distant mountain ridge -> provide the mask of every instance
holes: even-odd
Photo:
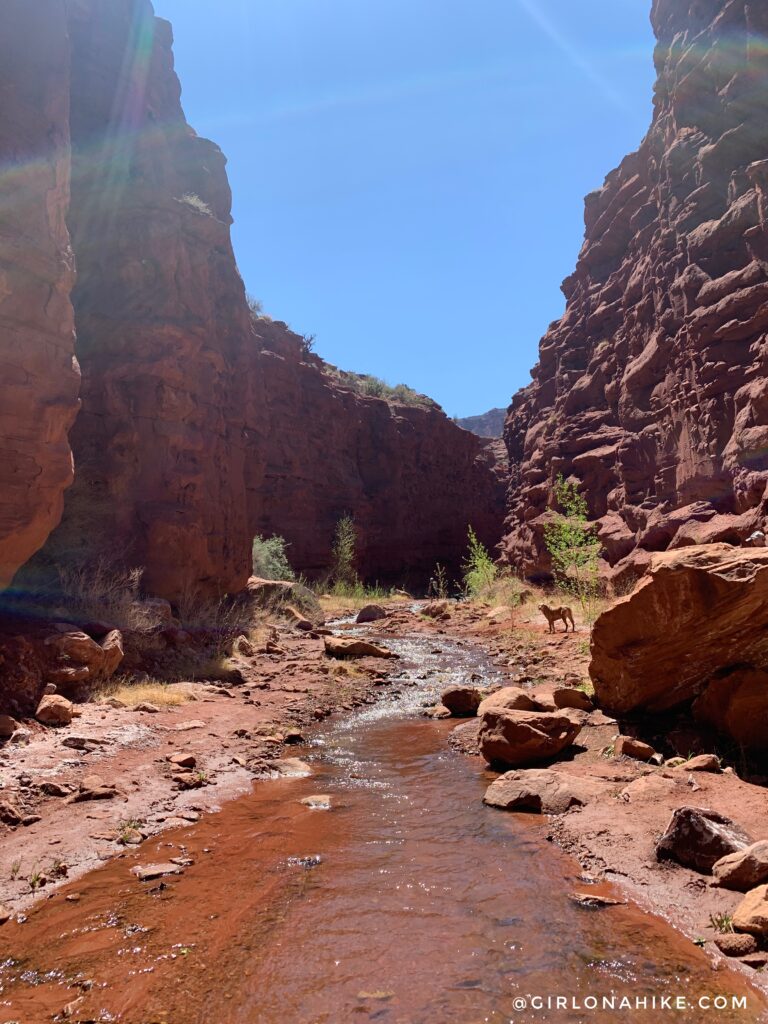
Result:
[[[503,432],[507,409],[501,408],[494,408],[483,414],[462,418],[458,418],[454,421],[462,428],[482,437],[493,438],[500,438]]]

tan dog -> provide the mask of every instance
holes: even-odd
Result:
[[[568,622],[570,621],[573,630],[575,633],[575,623],[571,608],[565,607],[552,608],[544,604],[538,607],[546,618],[549,625],[549,633],[555,633],[555,622],[561,620],[565,623],[565,631],[568,632]]]

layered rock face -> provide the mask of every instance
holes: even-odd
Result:
[[[438,560],[456,569],[471,524],[489,547],[501,536],[505,467],[482,440],[459,428],[432,403],[401,405],[355,393],[282,325],[252,317],[230,242],[231,198],[222,153],[187,126],[173,67],[171,26],[156,17],[148,0],[59,0],[39,46],[55,50],[45,69],[29,68],[23,43],[12,52],[1,74],[30,90],[29,109],[10,106],[8,129],[22,159],[40,158],[25,180],[39,252],[27,245],[10,300],[0,288],[0,316],[29,319],[11,351],[9,383],[0,379],[1,414],[18,449],[11,448],[11,491],[0,496],[0,545],[7,534],[15,557],[0,573],[5,583],[56,522],[71,469],[65,435],[73,417],[77,381],[72,363],[71,261],[67,263],[65,213],[78,269],[72,297],[82,378],[82,409],[70,434],[76,470],[61,524],[19,582],[30,591],[56,584],[62,566],[111,561],[143,568],[146,591],[177,601],[184,593],[229,593],[243,589],[250,573],[251,541],[256,532],[286,536],[295,568],[314,575],[328,568],[335,524],[347,512],[357,521],[360,573],[368,579],[425,581]],[[20,209],[6,219],[17,234],[23,222]],[[68,207],[68,140],[70,133],[72,181]],[[21,28],[23,5],[12,4]]]
[[[173,69],[171,26],[154,16],[150,0],[72,0],[67,4],[71,59],[72,198],[68,219],[77,261],[77,283],[73,294],[77,331],[77,350],[83,372],[82,409],[71,436],[76,459],[76,480],[67,498],[65,520],[48,545],[46,556],[56,564],[87,553],[119,558],[146,569],[145,584],[152,593],[176,597],[187,587],[226,591],[243,586],[247,578],[249,542],[246,520],[239,363],[250,328],[246,303],[229,236],[231,198],[221,151],[188,128],[180,105],[180,86]]]
[[[400,404],[362,395],[339,381],[319,358],[302,350],[301,339],[280,324],[258,319],[255,323],[257,355],[248,376],[250,395],[246,425],[249,523],[253,534],[279,534],[288,541],[291,564],[316,577],[329,567],[336,522],[346,514],[354,516],[358,536],[358,569],[366,580],[425,582],[439,560],[455,573],[467,543],[467,529],[470,524],[484,543],[492,548],[501,536],[507,466],[493,446],[455,425],[434,403]]]
[[[40,547],[61,516],[64,490],[72,478],[72,458],[66,434],[76,414],[79,373],[74,356],[74,328],[70,292],[73,276],[73,262],[65,218],[69,196],[68,57],[64,0],[9,0],[3,6],[0,40],[0,151],[3,167],[0,176],[0,589],[9,584],[16,570]]]
[[[718,540],[737,542],[765,524],[768,471],[768,258],[768,8],[742,0],[654,0],[652,19],[659,41],[655,57],[658,73],[652,126],[641,147],[608,176],[603,187],[586,199],[586,236],[575,273],[563,283],[567,312],[543,338],[532,383],[514,398],[504,431],[513,474],[503,556],[530,576],[545,575],[549,567],[543,543],[543,517],[553,503],[553,483],[558,473],[581,482],[610,564],[647,558],[642,552]]]

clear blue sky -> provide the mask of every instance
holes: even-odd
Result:
[[[469,415],[508,403],[513,392],[528,382],[539,338],[564,307],[559,283],[573,268],[583,235],[583,199],[641,139],[649,124],[653,76],[649,0],[215,0],[154,0],[157,13],[173,21],[185,110],[193,128],[218,143],[227,155],[234,200],[236,256],[248,290],[263,302],[266,311],[303,333],[316,333],[318,354],[345,368],[375,374],[394,384],[402,381],[436,398],[450,415]]]

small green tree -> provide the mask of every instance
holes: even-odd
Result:
[[[496,578],[498,570],[485,546],[481,543],[471,525],[468,528],[468,552],[462,566],[465,593],[470,597],[476,597],[491,588]]]
[[[349,594],[361,586],[356,567],[356,549],[357,539],[354,521],[351,515],[346,514],[340,518],[336,524],[332,549],[332,561],[331,576],[334,592],[341,594]]]
[[[595,605],[599,592],[599,561],[601,548],[594,525],[590,525],[588,505],[577,484],[564,479],[559,473],[553,490],[559,508],[554,519],[544,527],[544,540],[552,561],[552,571],[557,585],[579,601],[586,618],[591,621],[594,616]]]
[[[258,534],[253,540],[252,553],[253,575],[264,579],[290,581],[295,580],[295,574],[289,562],[286,551],[288,545],[284,538],[277,536],[266,538]]]

